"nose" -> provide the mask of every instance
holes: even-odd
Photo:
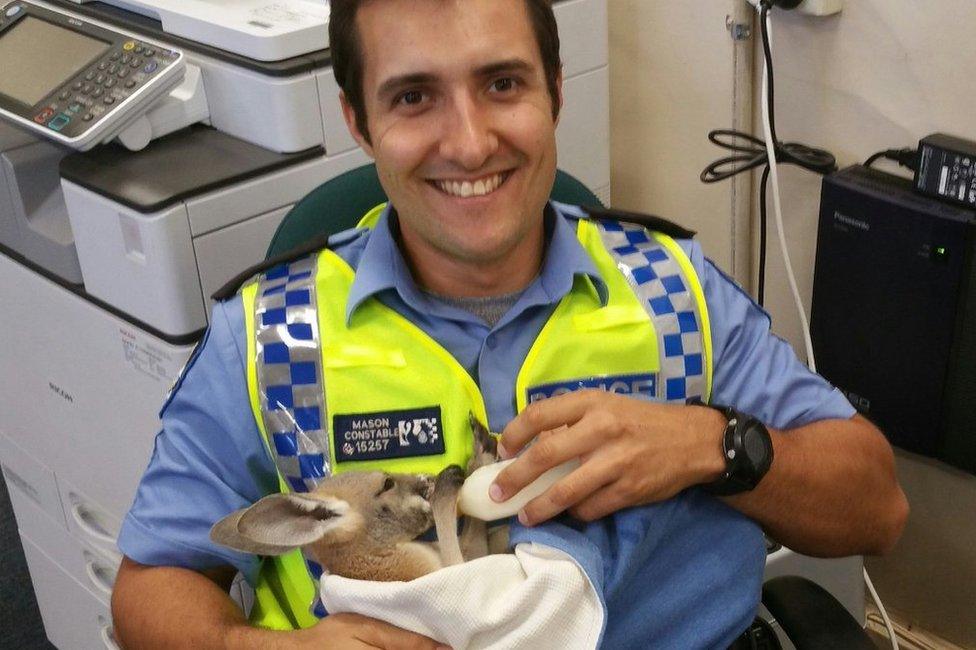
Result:
[[[460,92],[453,98],[451,118],[444,121],[444,130],[441,141],[440,152],[441,156],[466,170],[476,170],[482,167],[498,149],[498,138],[492,120],[491,112],[480,105],[477,99],[467,92]]]

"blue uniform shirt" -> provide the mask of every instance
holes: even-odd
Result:
[[[118,548],[138,563],[199,569],[231,564],[254,583],[260,560],[210,543],[208,530],[216,520],[277,490],[277,476],[251,413],[246,384],[246,345],[242,302],[239,297],[214,306],[208,333],[162,411],[162,429],[156,439],[153,455],[119,535]],[[500,431],[515,414],[514,379],[532,342],[560,299],[570,290],[575,274],[586,274],[605,298],[606,288],[574,233],[578,209],[554,203],[555,217],[547,222],[548,245],[542,271],[493,328],[468,312],[429,298],[417,288],[391,233],[386,212],[373,231],[354,230],[334,236],[329,245],[356,270],[347,313],[372,295],[410,320],[452,353],[477,382],[485,398],[491,429]],[[688,606],[684,618],[702,618],[694,593],[710,586],[695,583],[693,567],[670,581],[663,579],[685,565],[675,561],[676,554],[695,566],[697,548],[724,525],[701,529],[709,517],[740,527],[743,517],[693,489],[667,503],[629,510],[604,522],[582,527],[557,522],[529,531],[515,527],[513,539],[542,541],[592,559],[591,566],[580,560],[592,579],[599,572],[608,613],[606,639],[623,639],[614,621],[633,627],[637,622],[614,613],[613,603],[643,602],[637,609],[652,617]],[[695,241],[679,241],[701,279],[710,316],[714,363],[712,402],[733,405],[776,428],[789,428],[828,418],[849,418],[855,413],[842,394],[809,370],[796,357],[789,345],[769,332],[770,318],[733,282],[705,258]],[[666,537],[647,544],[630,544],[607,527],[645,539],[647,522],[666,512],[670,527],[657,530]],[[649,586],[635,584],[634,576],[642,574],[669,590],[664,600],[656,601]],[[746,581],[739,586],[745,607],[754,610],[759,585]],[[713,622],[717,632],[734,615],[748,623],[752,614],[734,614],[725,602],[726,613]],[[673,591],[684,585],[691,591],[687,603]],[[672,640],[682,640],[679,628],[666,628]],[[756,558],[739,558],[754,568]],[[698,573],[707,581],[714,572]]]

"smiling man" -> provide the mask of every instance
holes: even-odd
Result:
[[[768,316],[710,263],[680,229],[658,222],[657,231],[548,201],[556,173],[555,131],[562,102],[558,36],[548,0],[331,0],[330,44],[346,122],[357,141],[373,159],[391,204],[366,216],[360,228],[332,237],[328,249],[264,270],[234,298],[215,306],[210,331],[162,412],[163,430],[118,543],[126,555],[112,600],[116,632],[130,647],[433,647],[434,642],[378,621],[350,615],[329,616],[314,602],[315,582],[300,555],[260,559],[215,546],[207,536],[212,523],[276,490],[306,490],[325,473],[364,469],[432,473],[470,456],[469,412],[500,432],[503,454],[520,456],[493,485],[491,497],[503,501],[548,468],[576,457],[582,465],[521,511],[513,540],[547,543],[572,555],[600,587],[608,647],[728,647],[756,610],[764,553],[760,526],[795,549],[823,556],[884,551],[896,541],[908,511],[885,439],[824,380],[806,370],[786,344],[770,334]],[[257,587],[250,626],[224,592],[235,568]],[[553,521],[563,511],[576,518]]]

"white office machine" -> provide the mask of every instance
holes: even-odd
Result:
[[[114,0],[79,4],[65,0],[0,0],[0,280],[2,345],[0,355],[0,459],[48,637],[60,650],[114,647],[108,601],[120,557],[114,541],[151,452],[162,400],[207,324],[210,294],[241,270],[261,259],[279,222],[295,202],[324,181],[368,161],[344,127],[327,46],[328,4],[325,0]],[[565,0],[554,3],[562,41],[566,104],[557,134],[561,166],[609,201],[609,84],[606,0]]]

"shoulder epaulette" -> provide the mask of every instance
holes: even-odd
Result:
[[[662,233],[673,238],[684,239],[690,239],[694,237],[696,232],[663,218],[653,215],[639,213],[616,209],[599,208],[588,206],[580,206],[591,218],[607,219],[630,223],[642,226],[650,230]]]
[[[211,296],[216,301],[226,300],[235,295],[242,285],[251,278],[267,271],[281,264],[290,262],[327,247],[329,235],[320,235],[300,245],[265,260],[246,269],[230,280]]]

